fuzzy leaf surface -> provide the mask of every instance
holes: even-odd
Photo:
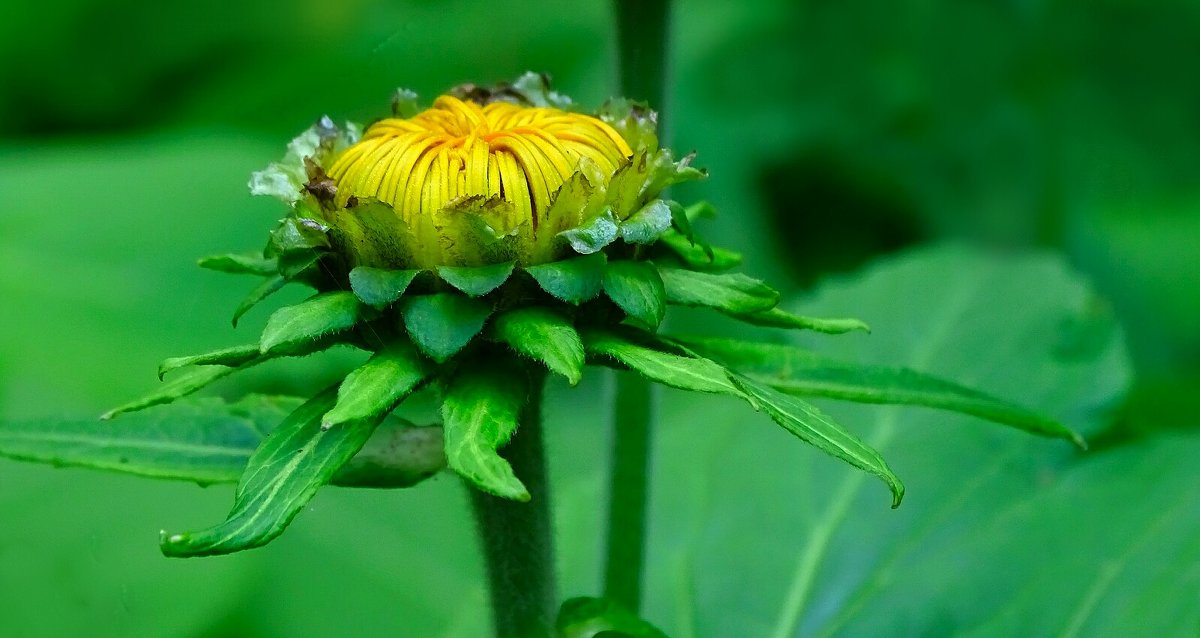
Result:
[[[615,241],[620,234],[619,223],[611,209],[606,208],[594,217],[577,227],[561,231],[558,235],[567,241],[575,251],[583,255],[590,255],[598,252]]]
[[[497,451],[509,441],[518,426],[519,414],[529,392],[528,377],[518,368],[491,361],[479,361],[462,366],[447,387],[442,407],[446,457],[449,467],[485,491],[500,497],[526,502],[531,498],[527,489],[515,475],[511,466]]]
[[[858,319],[850,318],[820,318],[797,315],[778,308],[773,308],[769,310],[746,314],[738,314],[732,315],[744,322],[759,326],[813,331],[828,334],[842,334],[854,331],[870,332],[870,327],[864,322]]]
[[[665,247],[689,269],[703,271],[720,271],[732,269],[740,265],[743,261],[742,255],[733,251],[719,247],[710,246],[695,237],[690,238],[676,231],[667,231],[660,238],[660,244]]]
[[[161,362],[158,368],[158,374],[161,380],[167,373],[180,368],[195,365],[221,365],[235,368],[241,365],[248,363],[261,356],[258,343],[238,346],[234,346],[196,355],[169,358]]]
[[[585,358],[583,343],[573,324],[564,316],[548,308],[532,307],[513,310],[500,315],[494,321],[493,328],[495,336],[506,343],[516,352],[543,363],[552,371],[562,375],[573,385],[578,384],[582,377]]]
[[[629,260],[618,260],[609,263],[603,279],[603,289],[607,296],[629,316],[652,328],[657,328],[665,317],[666,309],[666,290],[656,267],[646,262]]]
[[[456,293],[438,293],[407,298],[401,309],[404,325],[413,341],[420,350],[438,362],[443,362],[461,350],[481,331],[492,311],[491,304]]]
[[[297,304],[279,309],[270,317],[260,339],[260,349],[263,354],[286,351],[290,349],[303,347],[307,343],[314,342],[326,336],[349,329],[359,322],[362,317],[363,306],[352,292],[338,291],[319,294]]]
[[[656,382],[683,390],[730,395],[744,397],[743,393],[730,379],[723,367],[709,360],[678,355],[644,345],[614,332],[594,329],[583,332],[585,351],[604,360],[612,360]]]
[[[655,199],[641,208],[621,223],[620,230],[622,239],[628,243],[643,244],[653,244],[667,230],[671,227],[672,219],[671,209],[665,201],[660,199]]]
[[[463,267],[457,266],[438,266],[437,273],[440,278],[455,288],[473,297],[481,296],[493,291],[507,281],[511,275],[515,265],[514,261],[484,266]]]
[[[411,344],[397,340],[371,357],[367,362],[347,375],[339,387],[335,407],[323,416],[322,427],[338,427],[344,424],[371,420],[386,414],[394,408],[429,376],[431,368]]]
[[[526,270],[546,292],[563,301],[576,305],[594,298],[600,294],[604,272],[607,261],[604,253],[597,253],[529,267]]]
[[[361,266],[353,269],[349,277],[352,291],[364,303],[378,309],[384,308],[398,300],[405,292],[414,279],[420,274],[420,270],[391,270]]]
[[[664,284],[668,302],[688,306],[710,307],[732,314],[745,314],[767,310],[774,307],[779,301],[779,292],[759,280],[740,274],[717,274],[693,271],[679,268],[661,267],[659,272]]]
[[[377,422],[358,422],[327,430],[321,428],[321,418],[336,402],[336,389],[330,388],[297,408],[255,450],[237,487],[234,506],[224,523],[201,531],[170,534],[164,533],[160,546],[165,555],[179,557],[227,554],[261,546],[276,538],[307,504],[319,488],[329,482],[335,473],[361,449],[374,431]]]
[[[289,281],[281,275],[277,275],[266,279],[259,284],[236,306],[232,318],[232,324],[236,327],[240,319],[251,309],[259,303],[285,286]]]
[[[235,372],[238,368],[221,365],[204,365],[195,367],[163,383],[156,391],[112,409],[102,415],[100,420],[107,420],[124,413],[132,412],[154,406],[169,403],[200,390],[210,384]]]
[[[228,253],[230,254],[213,255],[199,259],[197,263],[199,267],[211,270],[233,274],[247,274],[263,276],[279,275],[277,259],[267,258],[259,254]]]

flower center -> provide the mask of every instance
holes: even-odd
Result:
[[[627,142],[611,127],[595,117],[549,108],[526,107],[500,101],[483,106],[449,96],[440,96],[432,107],[408,119],[388,118],[371,125],[360,141],[346,150],[327,171],[338,187],[338,201],[342,206],[350,196],[373,197],[392,206],[406,222],[420,215],[430,216],[456,198],[473,196],[500,197],[536,221],[538,212],[546,210],[561,185],[576,171],[582,157],[591,160],[609,177],[633,154]]]

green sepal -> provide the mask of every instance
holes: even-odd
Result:
[[[519,425],[519,415],[530,391],[528,375],[517,366],[493,359],[484,361],[472,361],[460,366],[447,385],[442,405],[446,457],[449,467],[484,491],[500,497],[520,501],[531,500],[528,490],[515,475],[511,466],[497,451],[509,441]]]
[[[218,380],[235,372],[260,362],[264,358],[259,358],[243,364],[240,368],[221,365],[211,365],[197,366],[163,384],[154,392],[110,410],[101,416],[100,420],[109,420],[117,415],[171,402],[195,392]]]
[[[397,88],[393,93],[391,101],[391,110],[394,118],[408,119],[416,115],[420,112],[419,95],[414,91],[407,88]]]
[[[604,271],[607,261],[605,254],[600,252],[592,254],[529,267],[525,269],[537,282],[541,288],[554,297],[571,304],[576,305],[595,298],[601,291]]]
[[[828,398],[865,403],[922,406],[967,414],[1043,436],[1067,439],[1085,448],[1082,437],[1060,423],[1012,403],[940,378],[907,368],[876,366],[843,362],[791,346],[720,339],[689,340],[681,340],[687,348],[787,394]]]
[[[645,103],[623,98],[610,98],[600,108],[597,113],[599,118],[614,128],[626,141],[635,152],[642,151],[654,152],[658,150],[657,125],[657,114]]]
[[[614,602],[600,598],[579,597],[566,600],[561,606],[556,621],[557,638],[609,638],[619,636],[629,638],[667,638],[666,634],[649,623]]]
[[[329,228],[321,222],[311,217],[298,217],[292,216],[282,220],[279,225],[270,234],[270,240],[264,253],[266,257],[274,257],[282,259],[287,256],[307,255],[317,251],[328,250],[331,246],[328,234]]]
[[[779,301],[780,293],[761,281],[741,274],[718,274],[699,272],[678,268],[660,267],[659,272],[664,284],[668,302],[679,305],[709,307],[733,314],[745,314],[767,310],[774,307]]]
[[[260,339],[260,351],[264,354],[284,353],[295,348],[302,348],[306,344],[351,328],[364,318],[364,307],[352,292],[336,291],[319,294],[297,304],[281,308],[270,317]]]
[[[350,423],[341,427],[325,430],[320,427],[321,417],[334,405],[336,394],[335,388],[329,388],[295,410],[280,425],[255,451],[235,492],[235,505],[223,524],[202,531],[176,534],[163,533],[160,545],[164,556],[183,557],[226,554],[261,546],[278,536],[324,484],[363,447],[378,425],[378,420]]]
[[[810,403],[796,397],[784,394],[760,382],[744,377],[735,377],[739,385],[757,406],[787,431],[824,452],[878,477],[887,485],[892,494],[892,508],[899,507],[904,495],[904,486],[878,452]]]
[[[723,248],[709,246],[697,238],[691,239],[676,231],[667,231],[659,238],[659,243],[666,248],[688,268],[693,270],[708,271],[722,271],[737,267],[742,263],[743,257],[739,253]]]
[[[666,310],[666,294],[665,287],[657,269],[648,262],[628,260],[614,260],[609,263],[603,278],[603,289],[606,295],[629,316],[652,329],[657,328],[664,319]]]
[[[401,313],[404,325],[412,340],[421,351],[439,363],[444,362],[464,348],[482,329],[493,310],[491,305],[481,300],[454,293],[433,294],[407,297],[401,305]]]
[[[598,362],[605,363],[611,360],[655,382],[683,390],[730,395],[745,398],[745,394],[731,380],[723,367],[707,359],[678,355],[639,343],[635,337],[629,338],[619,333],[600,329],[591,329],[581,332],[586,352],[598,358]]]
[[[620,228],[621,237],[626,243],[643,244],[651,244],[658,240],[661,235],[671,227],[671,221],[672,217],[670,208],[666,202],[660,199],[654,199],[621,223]]]
[[[262,276],[270,276],[278,274],[278,261],[273,258],[267,258],[260,254],[251,254],[230,253],[226,254],[213,255],[202,258],[196,262],[199,267],[220,272],[235,274],[246,274]]]
[[[355,268],[350,272],[349,279],[352,291],[363,302],[377,309],[383,309],[398,300],[407,290],[410,285],[422,271],[418,270],[392,270],[370,267],[360,266]]]
[[[252,290],[238,305],[235,309],[232,318],[232,325],[236,327],[240,319],[252,308],[267,297],[281,289],[288,283],[287,279],[281,275],[277,275],[263,281]]]
[[[514,270],[515,262],[510,261],[502,263],[484,266],[437,266],[437,274],[441,279],[455,288],[472,297],[482,296],[498,288],[508,280]]]
[[[254,450],[302,400],[283,396],[248,395],[232,403],[215,397],[185,399],[166,406],[122,416],[110,424],[99,424],[94,420],[43,420],[7,423],[0,430],[0,455],[18,460],[118,472],[143,477],[194,482],[203,485],[237,482]],[[409,487],[445,468],[441,427],[416,427],[403,419],[391,418],[382,424],[360,452],[335,474],[332,484],[351,487]]]
[[[575,252],[585,255],[596,253],[614,242],[620,234],[620,225],[611,208],[606,208],[591,219],[576,227],[559,232],[558,236],[566,240]]]
[[[581,379],[585,362],[585,353],[581,338],[569,319],[551,309],[540,307],[525,307],[502,313],[495,318],[492,325],[492,333],[495,338],[508,344],[514,351],[544,364],[550,370],[566,377],[571,385],[577,385]]]
[[[870,332],[870,327],[863,321],[853,318],[819,318],[796,315],[777,308],[773,308],[769,310],[743,314],[729,313],[743,322],[758,326],[802,330],[810,330],[827,334],[842,334],[854,331]]]
[[[335,407],[322,417],[322,427],[327,429],[351,422],[369,420],[389,413],[413,391],[429,378],[431,368],[411,344],[402,340],[395,340],[373,356],[364,364],[347,375],[339,387]]]
[[[354,206],[338,209],[327,213],[331,229],[330,237],[337,253],[343,256],[350,267],[363,265],[384,266],[394,268],[408,268],[425,262],[422,256],[413,252],[415,246],[427,244],[417,241],[417,229],[412,228],[397,214],[392,206],[371,198],[362,198],[354,202]],[[431,248],[437,250],[436,241]],[[435,254],[433,263],[437,263]]]
[[[261,354],[258,344],[246,344],[248,345],[235,346],[195,355],[167,358],[158,365],[158,376],[161,381],[167,373],[180,368],[195,365],[219,365],[233,367],[237,367],[257,359]]]

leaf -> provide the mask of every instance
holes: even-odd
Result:
[[[442,409],[446,456],[449,467],[485,491],[500,497],[521,501],[530,500],[529,492],[515,475],[510,464],[496,452],[509,441],[518,426],[519,415],[530,390],[528,380],[523,371],[496,361],[482,361],[462,366],[446,388]]]
[[[541,288],[553,296],[565,302],[577,305],[593,298],[600,294],[607,257],[602,252],[594,254],[528,267],[527,271],[538,283]]]
[[[614,242],[619,236],[619,224],[611,208],[606,208],[598,214],[578,227],[572,228],[559,232],[558,236],[566,239],[575,252],[585,255],[596,253]]]
[[[277,310],[269,319],[260,339],[260,351],[264,354],[287,351],[293,348],[298,348],[332,334],[346,330],[357,324],[362,317],[363,308],[353,293],[341,291],[318,294],[300,303]]]
[[[382,309],[393,303],[401,297],[415,278],[420,274],[420,270],[390,270],[361,266],[353,269],[349,276],[351,287],[355,295],[365,303],[378,309]]]
[[[646,262],[627,260],[617,260],[610,262],[603,279],[603,288],[608,297],[629,316],[652,328],[657,328],[664,319],[666,310],[666,291],[662,280],[654,266]]]
[[[1083,636],[1171,635],[1183,622],[1200,622],[1188,578],[1200,570],[1200,509],[1195,498],[1194,459],[1200,440],[1133,449],[1081,455],[1067,447],[1006,429],[968,427],[970,417],[910,409],[841,403],[821,406],[886,457],[908,486],[904,507],[892,512],[878,505],[864,474],[841,471],[817,457],[740,424],[738,414],[715,402],[666,396],[658,444],[672,453],[656,457],[656,473],[680,478],[661,485],[651,499],[666,506],[649,543],[686,549],[650,568],[647,592],[702,591],[702,599],[655,594],[647,607],[650,618],[685,619],[697,637],[752,636],[1078,635]],[[956,247],[892,257],[857,278],[827,285],[804,305],[815,313],[836,313],[849,308],[876,327],[871,340],[827,339],[796,332],[793,340],[834,359],[917,369],[975,387],[991,396],[1019,397],[1021,403],[1087,434],[1105,426],[1130,377],[1118,329],[1091,291],[1058,260],[1047,257],[1002,260]],[[1084,324],[1090,335],[1088,348],[1068,348]],[[662,623],[669,633],[685,623]]]
[[[257,359],[247,364],[242,364],[242,368],[237,368],[221,365],[213,365],[197,366],[163,384],[155,391],[140,398],[112,409],[100,416],[100,420],[108,420],[121,414],[171,402],[193,393],[218,380],[248,366],[258,362],[262,359]]]
[[[247,344],[249,345],[234,346],[202,354],[169,358],[159,364],[158,373],[160,380],[168,373],[179,368],[195,365],[221,365],[235,368],[259,358],[260,353],[258,344]]]
[[[437,266],[437,272],[440,278],[455,288],[473,297],[482,296],[500,287],[509,278],[513,271],[516,262],[509,262],[484,266],[469,267],[449,266]]]
[[[742,263],[743,259],[739,253],[722,248],[708,246],[695,237],[691,239],[677,232],[669,231],[661,235],[659,243],[671,251],[689,270],[720,271],[737,267]]]
[[[732,315],[744,322],[759,326],[804,330],[809,330],[829,334],[841,334],[858,330],[870,333],[870,327],[860,320],[852,318],[819,318],[796,315],[777,308],[773,308],[769,310],[746,314],[738,314]]]
[[[441,293],[430,295],[424,295],[407,298],[401,308],[403,321],[409,335],[420,350],[438,362],[443,362],[460,351],[481,331],[492,311],[491,305],[480,300],[467,297],[457,293]]]
[[[596,356],[613,360],[653,381],[676,388],[691,391],[733,395],[745,398],[744,393],[730,380],[728,375],[722,367],[708,360],[677,355],[641,345],[612,332],[592,329],[582,334],[586,352]]]
[[[279,274],[277,259],[267,258],[260,254],[246,254],[230,253],[205,257],[198,260],[197,265],[203,268],[233,274],[249,274],[263,276],[271,276]]]
[[[548,308],[528,307],[505,312],[495,319],[492,327],[495,338],[505,342],[516,352],[545,364],[552,371],[564,376],[572,386],[578,384],[582,377],[585,360],[585,355],[581,338],[570,321],[559,313]]]
[[[671,209],[665,201],[660,199],[655,199],[644,206],[620,224],[620,231],[622,239],[628,243],[643,244],[653,244],[667,230],[671,227],[672,219]]]
[[[739,274],[712,274],[676,268],[662,267],[659,272],[664,284],[668,302],[680,305],[710,307],[732,314],[744,314],[767,310],[774,307],[779,302],[779,293],[761,281]]]
[[[566,600],[561,606],[556,622],[557,638],[598,638],[603,635],[626,636],[630,638],[668,638],[665,634],[644,620],[613,602],[599,598],[578,597]]]
[[[322,418],[322,427],[326,429],[348,423],[370,420],[388,413],[416,388],[429,377],[430,368],[411,344],[398,340],[391,343],[373,356],[364,364],[347,375],[339,387],[336,406]]]
[[[234,506],[224,523],[202,531],[170,534],[164,532],[161,542],[161,550],[166,556],[181,557],[227,554],[261,546],[277,537],[323,485],[352,457],[361,449],[373,432],[378,422],[358,422],[327,430],[320,428],[321,417],[335,404],[336,391],[331,387],[299,407],[256,449],[236,490]]]
[[[866,403],[919,405],[964,413],[1022,429],[1035,434],[1067,439],[1083,446],[1082,438],[1058,422],[1006,401],[960,385],[906,368],[846,363],[790,346],[714,339],[684,341],[688,347],[781,391],[792,395],[822,397]]]
[[[782,394],[759,382],[744,378],[739,380],[739,384],[772,419],[790,433],[830,455],[876,476],[883,480],[892,492],[892,508],[898,508],[904,496],[905,488],[880,454],[812,404],[797,398]]]
[[[232,319],[232,325],[236,327],[240,319],[252,308],[267,297],[281,289],[289,282],[283,275],[278,275],[265,280],[253,289],[238,305],[235,309]]]

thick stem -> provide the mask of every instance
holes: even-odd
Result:
[[[622,605],[631,611],[637,612],[640,605],[645,546],[647,493],[652,419],[655,393],[649,383],[635,374],[621,372],[616,375],[615,412],[605,573],[605,597]]]
[[[646,531],[646,510],[652,422],[655,390],[648,382],[631,373],[619,373],[616,382],[615,410],[604,592],[605,597],[636,613],[640,607]],[[658,112],[659,138],[666,145],[666,81],[670,0],[614,0],[617,24],[619,84],[621,95],[646,102]]]
[[[553,635],[557,601],[549,487],[543,443],[541,410],[545,374],[535,373],[532,380],[530,397],[521,414],[519,426],[512,439],[501,451],[530,493],[531,500],[525,503],[499,498],[468,486],[485,557],[497,638],[549,638]]]

